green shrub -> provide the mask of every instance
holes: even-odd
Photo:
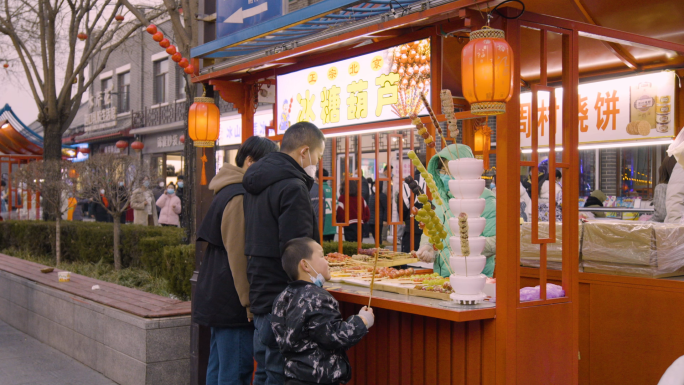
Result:
[[[162,277],[166,279],[168,283],[168,289],[171,293],[184,300],[189,300],[191,293],[191,284],[190,280],[193,274],[195,258],[195,245],[179,245],[177,246],[167,246],[163,248],[163,265]]]
[[[100,262],[113,264],[113,224],[97,222],[73,222],[63,221],[61,228],[61,239],[62,261],[67,262],[86,262],[95,263]],[[27,252],[33,255],[54,255],[55,222],[31,221],[6,221],[0,223],[0,249],[12,248]],[[131,225],[123,225],[121,229],[121,236],[120,243],[123,267],[136,266],[141,264],[142,255],[141,240],[145,238],[162,237],[165,243],[157,245],[156,254],[160,257],[163,246],[180,244],[185,230],[173,227],[154,227]]]
[[[343,242],[343,254],[350,256],[358,254],[357,243],[355,242]],[[333,252],[338,252],[339,248],[339,245],[337,241],[330,241],[322,243],[324,254],[327,254]],[[360,248],[367,249],[373,248],[376,246],[373,244],[362,244]]]

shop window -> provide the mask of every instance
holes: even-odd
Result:
[[[176,69],[176,76],[175,89],[176,97],[175,95],[176,100],[183,99],[186,97],[185,89],[186,81],[184,71],[179,67],[177,68]]]
[[[596,188],[596,175],[597,171],[596,158],[596,150],[579,150],[580,168],[580,174],[579,197],[588,197]]]
[[[620,152],[620,164],[618,172],[618,184],[619,188],[618,195],[622,197],[640,197],[643,199],[651,199],[655,181],[654,174],[654,163],[655,147],[634,147],[630,148],[623,148]]]
[[[168,59],[163,59],[165,60],[160,60],[153,63],[153,103],[158,104],[166,102],[166,83],[167,81],[166,76],[168,72]]]
[[[130,72],[126,72],[118,75],[118,112],[121,113],[130,112]]]
[[[110,78],[102,79],[101,82],[101,105],[103,106],[107,106],[111,105],[111,93],[113,86],[113,81],[111,77]]]

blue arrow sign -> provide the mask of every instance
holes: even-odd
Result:
[[[217,39],[253,25],[259,24],[271,19],[282,15],[283,11],[283,0],[217,0],[217,18],[216,22],[217,28]]]

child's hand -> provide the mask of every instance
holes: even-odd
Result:
[[[364,306],[360,311],[358,315],[363,321],[368,329],[369,329],[373,326],[374,322],[374,316],[372,308],[367,308],[369,307]]]

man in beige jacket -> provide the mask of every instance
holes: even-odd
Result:
[[[156,200],[150,187],[150,181],[148,177],[145,177],[142,182],[142,185],[132,193],[130,205],[134,212],[134,224],[145,226],[159,226],[156,206],[155,204]]]
[[[248,260],[244,253],[245,237],[245,224],[243,206],[243,196],[245,192],[242,182],[246,169],[267,154],[277,150],[277,145],[268,139],[257,137],[251,137],[241,146],[236,157],[236,166],[225,164],[208,186],[215,194],[210,207],[197,232],[198,241],[208,242],[204,260],[200,266],[193,307],[193,319],[197,323],[211,328],[210,354],[207,375],[207,384],[250,384],[253,370],[253,348],[254,328],[252,324],[253,315],[250,311],[249,286],[247,271]]]

